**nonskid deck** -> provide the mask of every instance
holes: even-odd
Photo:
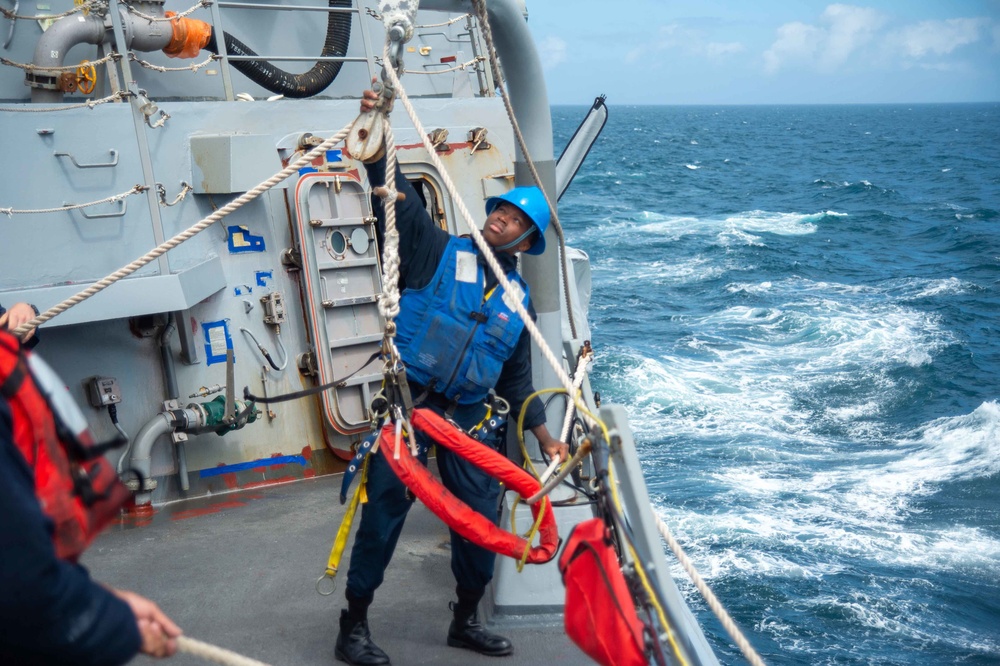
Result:
[[[319,596],[314,587],[324,568],[331,543],[344,511],[337,498],[342,475],[337,474],[162,506],[150,523],[140,527],[125,522],[98,538],[82,560],[96,579],[111,585],[132,589],[152,598],[193,638],[218,645],[275,666],[305,666],[335,663],[334,648],[351,544],[341,564],[337,591],[330,597]],[[412,510],[369,617],[373,636],[397,666],[431,664],[514,666],[541,664],[592,664],[563,634],[561,616],[493,617],[490,626],[512,638],[516,650],[510,658],[487,657],[445,645],[455,582],[450,571],[449,541],[446,527],[418,502]],[[207,662],[181,653],[169,661],[172,666],[199,666]],[[132,663],[161,663],[140,656]]]

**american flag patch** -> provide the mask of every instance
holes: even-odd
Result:
[[[505,322],[509,322],[509,316],[505,313],[498,313],[497,317]]]

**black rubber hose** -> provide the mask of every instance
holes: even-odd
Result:
[[[246,61],[231,61],[232,66],[263,88],[290,98],[304,98],[313,96],[325,90],[337,76],[343,64],[339,61],[318,61],[309,71],[299,74],[292,74],[276,67],[267,61],[250,60]],[[346,57],[351,31],[352,16],[350,12],[334,11],[328,13],[328,19],[326,39],[320,57]],[[256,52],[226,31],[224,35],[227,54],[231,56],[258,56]],[[329,0],[329,8],[350,8],[353,0]],[[215,28],[206,49],[213,53],[219,54]]]

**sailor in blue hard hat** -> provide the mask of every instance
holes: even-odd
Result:
[[[545,249],[545,233],[550,221],[549,208],[543,193],[537,186],[516,187],[503,195],[489,198],[486,203],[487,219],[482,231],[483,238],[497,251],[520,252],[535,255],[541,255]]]

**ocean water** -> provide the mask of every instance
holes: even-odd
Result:
[[[705,578],[769,664],[1000,664],[1000,105],[713,107],[617,107],[611,102],[609,123],[559,207],[568,242],[589,252],[593,270],[592,335],[598,360],[592,383],[605,400],[627,404],[655,509],[673,530]],[[681,586],[723,663],[742,663],[735,648],[691,584]],[[587,108],[553,107],[557,154]]]

